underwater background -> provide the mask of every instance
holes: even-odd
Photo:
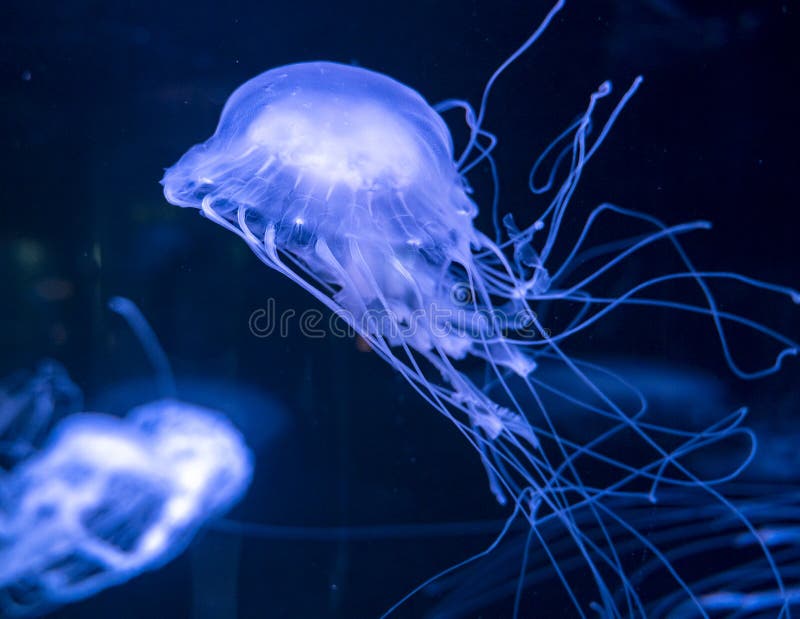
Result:
[[[454,96],[477,102],[489,75],[537,26],[551,2],[502,0],[226,2],[33,2],[5,0],[0,7],[2,183],[0,187],[0,376],[34,366],[42,357],[59,360],[85,393],[87,409],[119,414],[159,395],[140,345],[106,307],[107,298],[121,294],[136,301],[164,345],[184,399],[224,409],[244,433],[257,458],[253,484],[228,521],[323,528],[500,520],[508,514],[494,502],[475,452],[385,364],[355,338],[305,337],[294,320],[284,334],[260,338],[251,331],[251,316],[274,300],[279,310],[317,308],[316,302],[289,281],[264,267],[238,239],[185,210],[166,205],[159,182],[164,168],[213,131],[223,104],[237,85],[268,68],[299,61],[326,59],[381,71],[416,89],[431,103]],[[496,155],[502,177],[503,207],[522,218],[540,205],[527,191],[527,173],[538,155],[584,105],[589,94],[606,78],[622,89],[639,73],[646,79],[583,176],[571,213],[577,219],[603,199],[675,222],[698,218],[712,220],[714,231],[686,241],[696,264],[798,286],[799,130],[796,117],[800,62],[800,5],[794,1],[688,2],[683,0],[571,1],[538,43],[503,76],[493,93],[486,124],[500,139]],[[374,617],[427,577],[485,547],[490,535],[396,535],[377,540],[280,538],[212,528],[201,533],[187,551],[164,567],[51,614],[55,617],[271,617]],[[713,394],[721,410],[748,403],[753,424],[800,441],[797,362],[762,382],[740,383],[726,373],[714,334],[685,326],[685,316],[665,314],[612,316],[573,348],[578,355],[653,368],[650,380],[664,382],[667,367],[716,386],[695,392],[675,377],[671,385],[694,403]],[[743,307],[779,326],[798,322],[787,304],[767,305],[754,293]],[[432,601],[423,594],[398,611],[398,617],[422,617]],[[784,481],[800,480],[800,456],[771,470]],[[573,616],[544,595],[537,617]],[[509,617],[506,601],[469,616]],[[478,204],[485,204],[488,179],[474,181]]]

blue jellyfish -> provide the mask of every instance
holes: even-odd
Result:
[[[51,424],[63,416],[80,411],[83,403],[83,395],[80,389],[73,383],[64,367],[56,361],[48,359],[40,362],[33,372],[17,372],[0,381],[0,454],[10,462],[14,462],[28,455],[36,448]]]
[[[569,345],[615,311],[656,307],[707,318],[719,335],[725,362],[742,379],[774,373],[799,346],[777,331],[717,303],[714,283],[740,285],[800,302],[797,291],[735,274],[697,270],[685,251],[680,236],[710,227],[705,221],[668,225],[647,214],[605,203],[586,213],[582,226],[573,230],[567,213],[580,176],[643,79],[637,77],[599,124],[596,119],[613,88],[605,81],[589,97],[585,109],[549,146],[531,169],[529,189],[542,203],[525,226],[501,210],[499,190],[488,205],[494,230],[487,232],[476,227],[477,208],[467,176],[484,165],[499,188],[499,173],[492,154],[500,141],[484,125],[491,89],[504,70],[538,39],[565,3],[559,1],[525,43],[490,76],[477,109],[456,98],[431,107],[419,93],[385,75],[362,68],[326,62],[301,63],[272,69],[243,84],[228,99],[213,137],[189,149],[163,176],[164,195],[171,204],[198,209],[204,216],[241,237],[265,264],[286,276],[340,316],[432,406],[451,420],[480,454],[495,498],[524,516],[535,536],[541,518],[557,521],[594,582],[578,592],[563,578],[561,583],[580,614],[599,600],[614,600],[613,590],[621,586],[625,593],[619,613],[637,614],[641,601],[605,528],[620,524],[609,500],[628,493],[655,501],[662,486],[697,487],[745,519],[714,487],[736,475],[747,462],[732,463],[729,474],[704,480],[687,464],[691,455],[741,432],[742,414],[725,415],[700,431],[648,418],[647,402],[620,376],[570,354]],[[732,350],[727,331],[750,331],[775,345],[774,359],[755,367],[742,367]],[[457,155],[443,113],[462,111],[470,134],[464,150]],[[621,218],[640,229],[592,246],[589,240]],[[623,266],[639,258],[649,274],[619,291]],[[585,536],[575,510],[585,510],[598,525],[596,537]],[[546,368],[559,368],[570,380],[550,384]],[[621,384],[608,394],[599,376]],[[557,573],[560,557],[550,553],[544,549]],[[570,414],[552,414],[566,403]],[[687,296],[673,296],[683,286]]]
[[[83,599],[146,571],[160,567],[182,551],[207,519],[224,513],[241,497],[250,479],[252,463],[241,435],[219,413],[197,407],[152,403],[133,410],[123,419],[92,412],[68,416],[56,427],[43,450],[16,466],[2,481],[0,504],[0,607],[8,616],[23,616],[41,612],[51,607]]]
[[[182,552],[202,526],[225,513],[240,500],[252,479],[253,457],[241,433],[218,411],[167,397],[132,408],[123,418],[101,413],[77,413],[66,416],[52,429],[44,445],[0,478],[0,611],[6,616],[30,616],[70,602],[81,600],[164,564]],[[169,392],[172,388],[171,373],[158,343],[138,309],[128,299],[114,298],[110,306],[129,321],[159,369],[161,382]],[[28,435],[19,438],[28,446]],[[37,401],[37,390],[29,398]],[[69,380],[64,373],[59,383]]]

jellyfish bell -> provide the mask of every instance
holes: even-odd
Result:
[[[451,136],[443,120],[417,92],[382,74],[356,67],[326,62],[293,64],[268,71],[239,86],[225,106],[216,133],[205,143],[194,147],[167,171],[162,182],[168,201],[181,206],[198,208],[214,219],[236,227],[246,239],[289,254],[322,283],[335,288],[335,301],[359,323],[367,311],[379,304],[405,322],[417,308],[438,304],[447,309],[454,279],[447,272],[452,263],[467,264],[478,237],[472,221],[477,212],[454,162]],[[430,348],[430,341],[421,334],[411,342],[419,348]],[[466,349],[468,343],[451,341],[450,347]]]
[[[232,217],[242,216],[254,232],[275,225],[278,242],[305,247],[319,238],[332,245],[344,244],[356,229],[370,242],[387,243],[396,248],[428,246],[456,246],[464,252],[474,237],[471,222],[478,210],[466,195],[454,162],[452,142],[444,121],[416,91],[382,74],[362,68],[328,62],[308,62],[271,69],[241,85],[227,101],[215,134],[205,143],[192,148],[174,167],[168,169],[162,182],[169,201],[185,207],[198,207],[204,199],[215,212]]]

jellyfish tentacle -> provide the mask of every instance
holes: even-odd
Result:
[[[129,299],[119,296],[114,296],[108,302],[108,307],[124,319],[135,335],[156,372],[156,379],[159,385],[159,390],[164,397],[173,398],[177,396],[177,390],[174,377],[170,363],[155,333],[137,306]]]
[[[471,151],[478,137],[478,131],[482,126],[491,91],[498,78],[541,37],[555,17],[565,6],[566,0],[558,0],[546,15],[540,24],[521,46],[516,49],[494,72],[487,81],[483,92],[472,132],[468,143],[460,157],[456,161],[456,167],[460,168],[464,161]]]

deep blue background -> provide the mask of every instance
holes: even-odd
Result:
[[[274,296],[283,308],[315,308],[313,301],[256,260],[239,240],[196,215],[165,204],[158,181],[164,168],[212,132],[225,99],[238,84],[267,68],[313,58],[350,62],[387,73],[420,91],[431,102],[456,95],[476,102],[489,73],[533,30],[550,6],[548,1],[462,0],[383,2],[298,0],[287,2],[36,2],[8,0],[0,7],[0,157],[0,374],[31,365],[44,355],[62,360],[89,397],[122,380],[148,374],[138,346],[103,306],[110,294],[134,298],[152,322],[179,374],[255,385],[279,399],[289,414],[278,437],[260,448],[254,489],[233,516],[255,522],[329,525],[444,521],[498,517],[478,461],[446,421],[427,408],[390,369],[350,340],[290,338],[259,340],[248,332],[248,315]],[[536,155],[584,106],[588,93],[606,78],[622,89],[640,72],[647,79],[586,174],[576,201],[576,218],[602,199],[647,211],[672,223],[697,216],[715,221],[715,231],[688,244],[702,266],[730,269],[797,287],[798,155],[797,88],[800,78],[800,10],[794,1],[710,2],[701,11],[685,1],[608,0],[570,3],[538,44],[506,74],[494,92],[486,123],[502,140],[497,156],[503,175],[503,208],[522,216],[541,205],[525,192],[525,176]],[[240,617],[373,617],[417,582],[480,547],[479,539],[366,543],[279,542],[248,539],[243,544],[237,582]],[[198,609],[215,588],[197,576],[213,555],[236,554],[235,540],[211,532],[188,553],[164,569],[56,614],[62,617],[207,617]],[[723,366],[712,337],[696,339],[668,321],[655,328],[634,318],[600,334],[584,351],[689,361],[717,371]],[[797,370],[754,387],[731,385],[737,397],[754,401],[757,415],[780,414],[797,402],[783,395],[798,376]],[[768,307],[777,325],[797,325],[789,307]],[[259,410],[240,421],[244,428],[258,426]],[[413,605],[397,616],[419,616]]]

